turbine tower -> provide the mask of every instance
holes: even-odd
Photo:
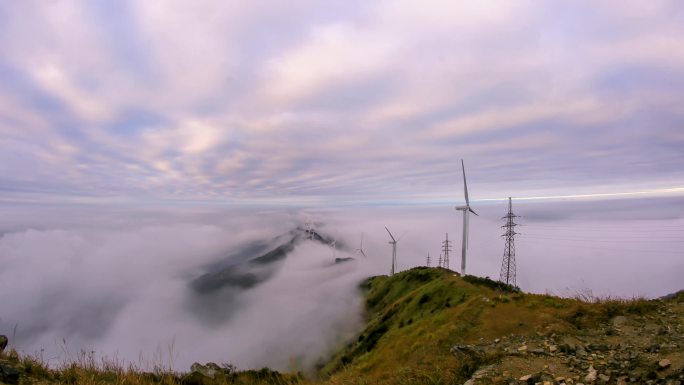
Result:
[[[512,200],[509,196],[508,212],[507,215],[501,218],[506,220],[506,224],[502,226],[505,230],[501,237],[505,237],[506,241],[500,275],[500,280],[501,282],[509,285],[516,286],[516,268],[515,253],[514,236],[516,235],[515,228],[518,225],[513,221],[518,216],[513,213],[512,208]]]
[[[396,247],[397,241],[393,236],[387,227],[385,227],[385,228],[389,235],[392,240],[388,243],[392,245],[392,262],[390,275],[392,275],[395,273],[396,263]]]
[[[468,248],[468,235],[469,229],[468,225],[469,213],[473,213],[474,215],[479,216],[474,210],[470,207],[464,166],[463,159],[462,162],[463,179],[464,183],[465,206],[460,206],[456,207],[456,210],[463,211],[463,229],[462,252],[461,271],[461,275],[465,275],[466,263],[466,252]]]
[[[357,253],[361,255],[365,258],[367,257],[363,249],[363,245],[364,235],[362,232],[361,236],[360,247],[357,249],[356,250]]]

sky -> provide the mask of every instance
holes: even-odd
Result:
[[[29,1],[0,3],[0,201],[7,203],[182,202],[234,205],[336,205],[431,204],[462,200],[460,160],[464,158],[473,200],[606,194],[684,196],[684,111],[684,7],[680,1],[555,1],[418,2],[401,0],[362,1],[149,1]]]

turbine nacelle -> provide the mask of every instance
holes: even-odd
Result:
[[[480,216],[469,206],[458,206],[454,208],[459,211],[467,211],[472,213],[477,216]]]

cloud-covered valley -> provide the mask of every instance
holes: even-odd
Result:
[[[169,365],[184,371],[193,362],[228,362],[243,368],[310,368],[354,335],[362,323],[363,306],[358,284],[366,277],[390,272],[390,252],[385,225],[398,237],[398,270],[424,265],[429,251],[434,265],[446,232],[454,242],[450,268],[456,270],[460,263],[461,219],[452,207],[370,207],[363,209],[227,209],[204,207],[163,208],[12,206],[0,223],[0,333],[12,336],[12,343],[22,351],[41,354],[53,364],[76,357],[81,350],[146,366]],[[523,225],[516,240],[519,285],[526,291],[567,295],[591,292],[595,295],[657,297],[682,289],[680,279],[684,266],[678,253],[684,221],[681,200],[624,199],[607,201],[517,202],[513,205]],[[474,203],[480,216],[471,218],[468,274],[498,278],[503,248],[499,218],[505,213],[505,202]],[[310,240],[306,235],[306,223],[310,221],[326,240]],[[356,253],[363,235],[365,258]],[[355,257],[353,261],[335,263],[335,258]],[[336,241],[336,251],[329,246],[331,239]]]

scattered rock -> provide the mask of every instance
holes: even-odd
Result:
[[[606,383],[610,381],[610,376],[603,374],[599,374],[598,377],[601,382]]]
[[[480,353],[479,349],[472,345],[454,345],[451,349],[452,354],[459,355],[459,354],[463,354],[472,356],[476,356],[480,354]]]
[[[523,345],[519,347],[518,350],[520,352],[526,352],[528,348],[526,345]]]
[[[578,358],[582,358],[587,356],[588,353],[586,351],[582,346],[578,346],[576,350],[575,349],[575,354]]]
[[[605,352],[610,350],[610,347],[608,345],[604,344],[589,344],[588,346],[591,351],[594,351]]]
[[[547,355],[547,353],[545,349],[541,348],[537,348],[529,350],[530,353],[538,355]]]
[[[495,368],[495,365],[488,365],[490,366],[485,366],[480,368],[472,375],[470,379],[463,384],[464,385],[475,385],[479,379],[480,379],[488,375],[491,370]]]
[[[596,381],[597,377],[597,370],[595,370],[592,364],[590,367],[589,365],[588,373],[585,377],[585,381],[592,383]]]
[[[658,367],[660,370],[668,368],[671,364],[671,361],[668,359],[661,359],[658,363]]]
[[[0,335],[0,353],[3,352],[6,347],[8,343],[8,338],[4,335]]]
[[[519,378],[519,382],[520,381],[526,382],[532,378],[532,374],[528,374],[528,375],[523,376]]]
[[[215,369],[211,367],[199,364],[200,363],[193,363],[191,366],[191,372],[196,373],[198,373],[206,377],[208,377],[213,379],[216,375],[218,371],[218,370]]]

